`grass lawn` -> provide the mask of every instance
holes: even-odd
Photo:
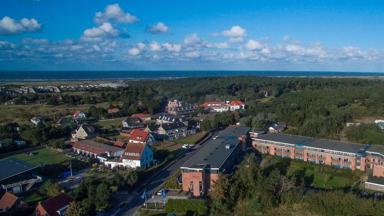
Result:
[[[206,135],[206,132],[201,132],[197,133],[193,135],[183,138],[179,139],[175,141],[178,144],[196,144],[197,140],[198,141]]]
[[[38,165],[42,163],[49,164],[61,163],[66,161],[70,159],[70,158],[66,156],[62,153],[46,148],[39,150],[35,151],[34,150],[32,155],[29,155],[25,153],[21,153],[10,157],[14,158],[28,162],[35,165]]]
[[[122,121],[126,118],[124,117],[120,117],[122,118],[117,118],[101,120],[97,122],[97,126],[98,125],[104,128],[109,129],[120,128],[122,125]]]
[[[24,201],[29,204],[34,204],[39,202],[40,201],[44,200],[46,197],[42,195],[37,191],[32,191],[28,192],[29,193],[23,195],[23,201]]]

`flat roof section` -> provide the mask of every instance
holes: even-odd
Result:
[[[245,135],[249,132],[250,128],[246,127],[239,127],[231,126],[219,132],[217,136],[212,138],[199,149],[195,154],[195,155],[188,160],[183,164],[182,168],[187,168],[202,169],[206,167],[219,169],[233,152],[240,143],[239,137]]]
[[[384,155],[384,145],[371,145],[367,150],[367,151],[372,152],[378,153]]]
[[[367,183],[371,183],[380,185],[384,186],[384,178],[379,177],[369,176],[367,181],[365,182]]]
[[[300,145],[309,147],[325,149],[344,152],[353,153],[355,154],[363,152],[369,145],[351,143],[347,142],[343,142],[335,140],[324,139],[320,139],[309,137],[294,135],[279,133],[271,133],[267,134],[262,134],[255,138],[259,139],[284,143],[292,144],[300,146]]]
[[[4,180],[23,173],[29,171],[38,167],[38,166],[33,165],[24,161],[12,158],[6,158],[8,159],[4,159],[0,160],[0,181],[2,181]]]

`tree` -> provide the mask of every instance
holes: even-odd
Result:
[[[109,205],[109,200],[111,197],[111,192],[107,184],[103,182],[104,183],[99,184],[96,189],[95,200],[95,202],[96,210],[101,211],[105,210]]]
[[[61,188],[58,183],[54,183],[50,180],[49,180],[45,182],[44,183],[41,187],[40,186],[39,192],[48,196],[49,197],[53,197],[61,193]]]
[[[65,216],[87,216],[89,215],[86,208],[79,203],[75,201],[76,202],[72,202],[65,213]]]

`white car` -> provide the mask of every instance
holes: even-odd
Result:
[[[193,145],[191,144],[186,144],[182,145],[182,148],[185,149],[189,149],[193,147]]]

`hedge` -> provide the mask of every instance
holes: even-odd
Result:
[[[205,200],[197,199],[170,199],[167,201],[166,208],[166,212],[169,213],[174,213],[183,215],[186,214],[191,214],[206,215],[208,210],[206,201]]]

